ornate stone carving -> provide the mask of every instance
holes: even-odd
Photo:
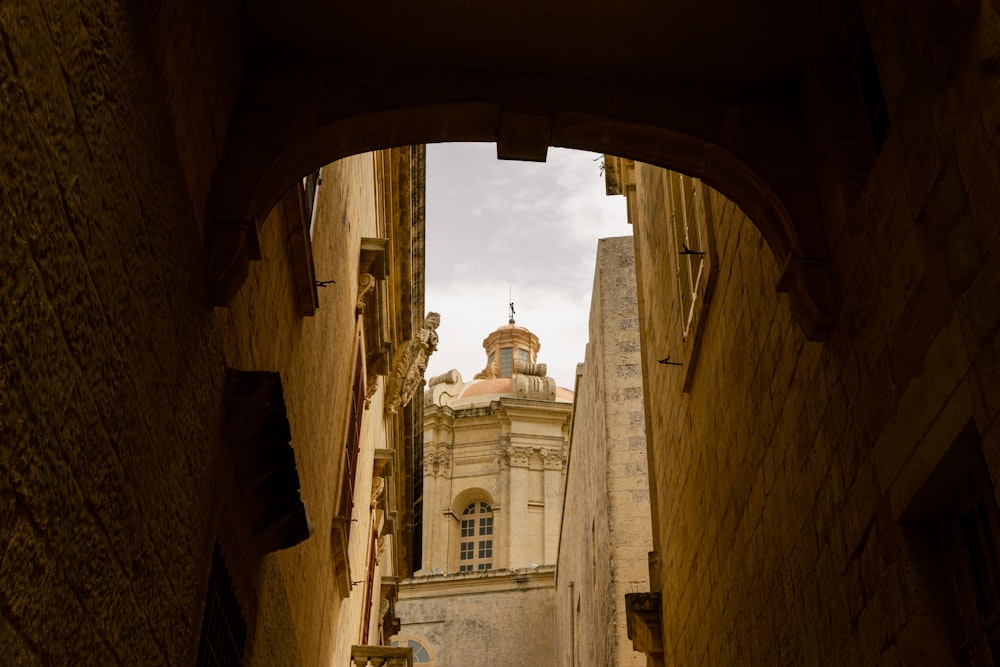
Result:
[[[435,471],[437,475],[445,476],[450,472],[451,454],[447,449],[442,449],[437,452],[436,457],[436,464]]]
[[[499,366],[497,362],[493,361],[486,366],[486,368],[475,375],[473,379],[491,379],[499,377]]]
[[[383,535],[377,538],[376,555],[376,564],[380,563],[385,552],[387,545],[386,535]]]
[[[371,500],[370,502],[373,509],[377,507],[379,501],[385,489],[385,479],[382,477],[375,477],[372,482]]]
[[[564,450],[560,449],[558,450],[541,450],[540,454],[543,460],[544,468],[554,470],[562,470],[565,465],[567,458],[567,454]]]
[[[512,446],[507,449],[506,454],[511,466],[526,467],[529,465],[531,456],[534,450],[530,447],[524,447]]]
[[[367,370],[366,385],[365,410],[369,409],[370,407],[371,400],[377,391],[379,384],[379,376],[376,369],[370,366]]]
[[[429,311],[420,329],[402,346],[393,370],[393,381],[387,408],[390,413],[396,414],[400,408],[406,406],[410,401],[422,382],[428,359],[437,348],[438,338],[436,330],[440,323],[440,315]]]
[[[425,449],[423,463],[423,467],[425,474],[435,476],[441,475],[442,476],[447,475],[450,469],[451,457],[451,451],[445,446],[441,446],[440,449],[430,448]]]
[[[373,290],[376,284],[376,279],[371,273],[362,273],[359,277],[358,292],[356,302],[356,314],[363,314],[365,309],[367,294]]]

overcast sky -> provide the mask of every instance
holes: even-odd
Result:
[[[583,361],[598,239],[632,234],[626,219],[624,196],[606,197],[598,154],[550,148],[547,163],[497,161],[495,144],[436,144],[427,146],[426,220],[427,224],[425,308],[441,314],[438,351],[429,360],[427,379],[455,368],[467,382],[486,365],[482,341],[489,333],[507,322],[509,289],[516,309],[515,321],[537,335],[541,344],[538,361],[548,365],[548,373],[561,386],[573,390],[576,364]]]

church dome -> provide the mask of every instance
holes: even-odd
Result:
[[[541,346],[535,334],[511,320],[488,335],[482,343],[487,356],[487,365],[468,382],[464,382],[461,375],[456,369],[430,379],[425,397],[425,405],[447,405],[457,409],[487,404],[494,400],[506,397],[572,403],[574,393],[566,388],[557,387],[554,378],[548,377],[546,365],[537,363],[537,355]]]

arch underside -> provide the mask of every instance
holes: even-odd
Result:
[[[464,141],[496,142],[500,159],[544,160],[548,146],[572,148],[634,159],[699,177],[740,206],[758,227],[783,270],[777,288],[788,293],[793,314],[808,339],[822,340],[830,329],[837,307],[813,170],[805,144],[800,94],[793,86],[707,86],[690,83],[456,70],[370,67],[322,67],[292,59],[272,59],[247,78],[221,166],[217,172],[209,220],[209,275],[217,305],[227,305],[242,284],[257,241],[256,227],[282,195],[302,176],[334,160],[366,151],[415,144]]]

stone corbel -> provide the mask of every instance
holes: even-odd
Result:
[[[384,477],[377,476],[373,478],[372,485],[370,506],[374,510],[378,505],[386,486]]]
[[[362,273],[359,278],[358,292],[356,302],[356,314],[363,316],[366,310],[366,298],[368,294],[374,290],[376,283],[375,277],[369,273]]]
[[[625,601],[627,628],[628,637],[633,643],[634,650],[646,654],[650,665],[662,665],[664,652],[661,629],[661,596],[659,592],[625,594]]]

